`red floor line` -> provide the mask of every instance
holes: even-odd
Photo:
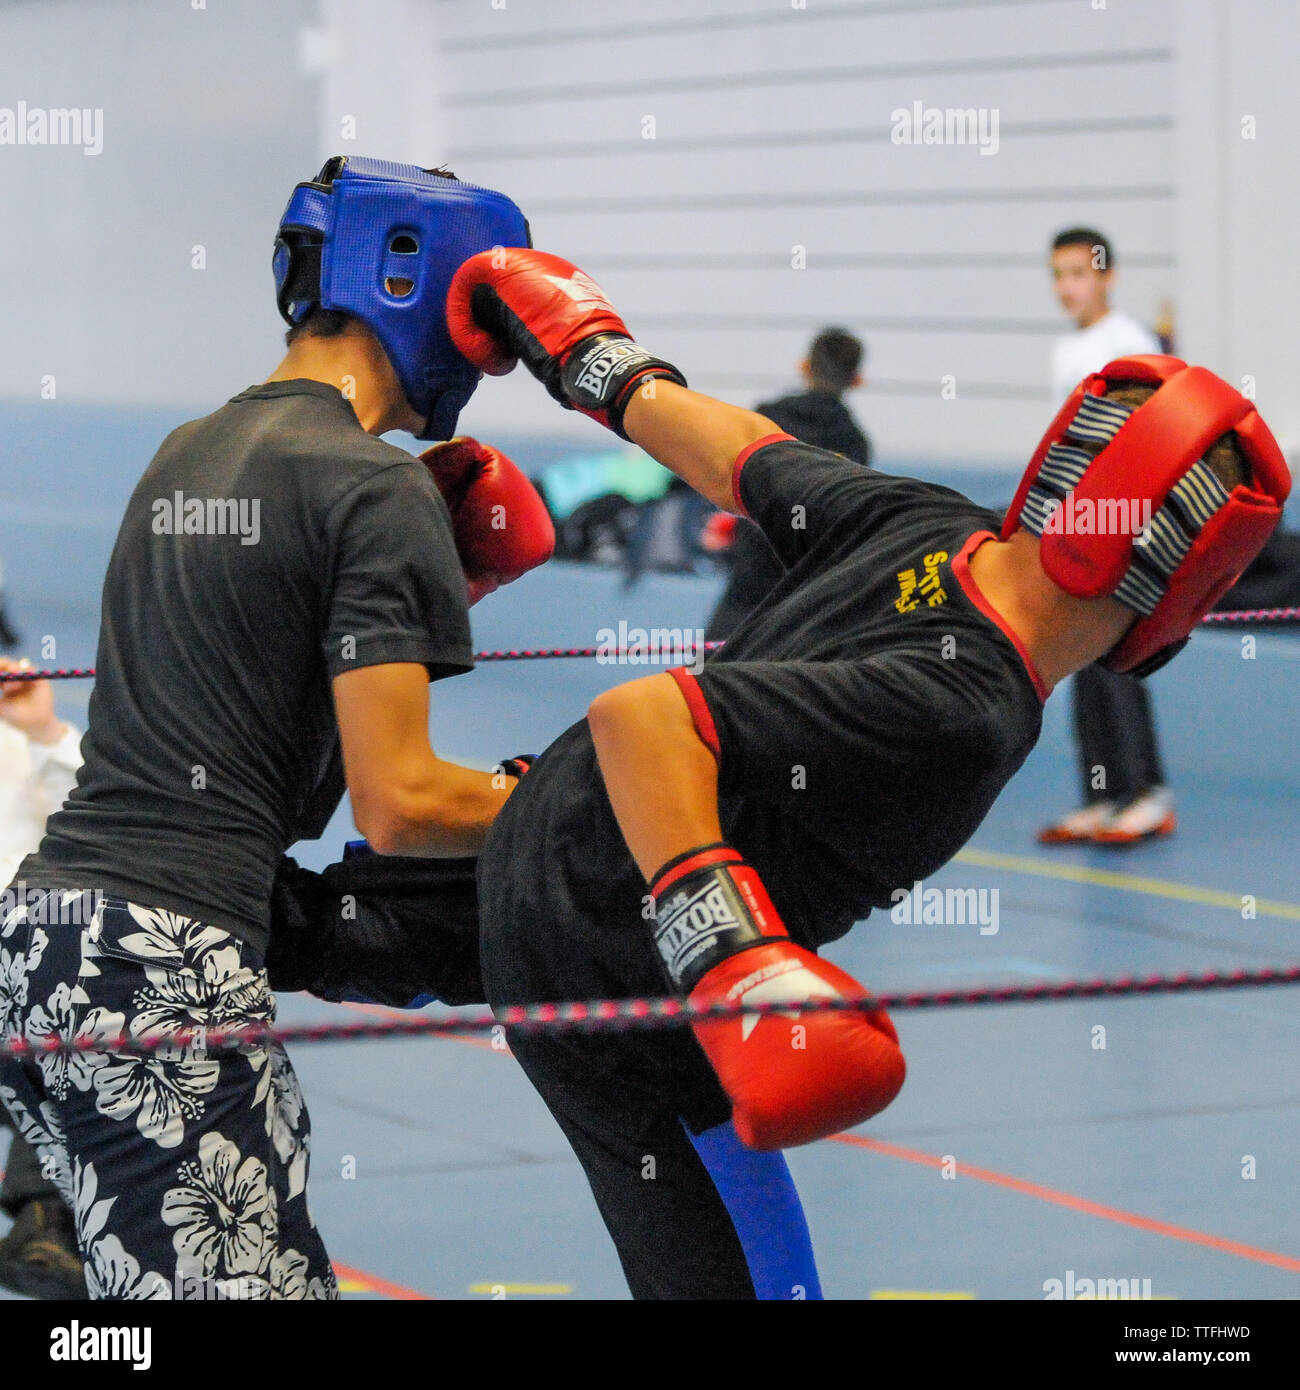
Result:
[[[401,1301],[436,1301],[433,1296],[386,1280],[338,1262],[334,1260],[333,1267],[338,1280],[361,1283],[366,1286],[367,1291],[379,1293],[392,1300]]]
[[[1107,1206],[1079,1196],[985,1168],[959,1163],[954,1166],[959,1174],[1075,1211],[1151,1233],[1197,1245],[1292,1272],[1300,1272],[1300,1259]],[[829,1137],[832,1141],[935,1168],[942,1166],[944,1160],[940,1156],[856,1134],[843,1133]],[[375,1005],[349,1004],[349,1008],[380,1015],[407,1016],[406,1012]],[[486,1040],[456,1037],[452,1040],[496,1051]],[[407,1291],[402,1297],[428,1297]]]
[[[1152,1233],[1294,1272],[1300,1272],[1300,1259],[1107,1206],[1069,1193],[992,1170],[957,1162],[955,1169],[959,1174],[1092,1216]],[[856,1134],[844,1133],[831,1136],[832,1141],[934,1168],[942,1167],[944,1161],[940,1156]]]

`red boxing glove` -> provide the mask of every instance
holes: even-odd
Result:
[[[527,248],[496,248],[471,257],[456,271],[447,297],[446,314],[452,340],[460,352],[483,371],[497,376],[509,372],[519,358],[561,404],[586,414],[626,438],[621,419],[633,392],[652,378],[661,377],[685,386],[685,379],[676,368],[636,345],[619,315],[593,280],[566,259]]]
[[[656,943],[673,984],[696,1005],[789,1003],[780,1013],[697,1022],[691,1026],[733,1105],[733,1123],[742,1141],[753,1149],[771,1150],[812,1142],[871,1118],[894,1100],[905,1078],[905,1062],[892,1024],[883,1010],[801,1013],[798,1005],[812,998],[859,997],[866,993],[848,974],[792,942],[755,870],[727,845],[698,848],[663,867],[650,887],[656,906]]]
[[[470,588],[471,603],[550,559],[555,547],[554,527],[542,497],[523,472],[506,455],[469,437],[459,437],[433,446],[420,456],[447,504],[451,516],[455,545]]]

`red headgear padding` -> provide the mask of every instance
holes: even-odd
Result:
[[[1149,505],[1153,516],[1216,439],[1232,430],[1252,471],[1252,486],[1236,486],[1225,501],[1189,537],[1192,544],[1165,581],[1163,595],[1102,661],[1113,670],[1147,673],[1172,656],[1205,614],[1261,550],[1278,523],[1292,480],[1277,443],[1249,400],[1211,372],[1169,356],[1147,355],[1117,359],[1084,380],[1057,414],[1031,460],[1003,525],[1003,540],[1022,525],[1026,500],[1036,483],[1049,449],[1064,439],[1085,395],[1101,396],[1120,383],[1151,384],[1156,391],[1122,423],[1108,444],[1089,462],[1073,492],[1072,507],[1112,505],[1110,515],[1128,514],[1128,504]],[[1137,536],[1131,527],[1100,534],[1048,527],[1041,533],[1040,556],[1043,570],[1061,589],[1082,599],[1114,594],[1133,566]],[[1182,534],[1189,534],[1185,516],[1178,522]]]

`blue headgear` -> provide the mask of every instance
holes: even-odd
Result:
[[[346,311],[366,325],[380,341],[413,409],[425,419],[421,439],[448,439],[454,434],[458,415],[474,391],[481,374],[452,344],[445,318],[445,300],[454,271],[471,256],[496,246],[531,247],[528,224],[519,208],[505,195],[410,166],[381,160],[338,156],[328,161],[316,180],[296,186],[281,221],[273,259],[279,311],[288,324],[298,324],[315,308]]]

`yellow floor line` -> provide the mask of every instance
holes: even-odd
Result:
[[[958,852],[955,860],[979,867],[1000,869],[1042,877],[1088,884],[1228,909],[1241,913],[1244,895],[1193,886],[1172,881],[1069,864],[1050,864],[1036,858],[968,848]],[[1300,904],[1257,898],[1253,907],[1257,915],[1300,922]]]

